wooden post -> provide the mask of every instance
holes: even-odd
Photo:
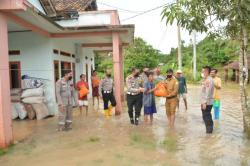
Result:
[[[120,46],[120,41],[119,34],[118,32],[114,32],[112,35],[113,45],[113,59],[114,77],[115,95],[117,106],[116,104],[115,115],[120,115],[120,114],[122,111],[122,100],[121,96],[123,89],[121,81],[122,81],[121,78],[122,67],[121,62],[120,49],[119,44]]]
[[[10,84],[9,67],[8,46],[8,40],[7,23],[7,19],[0,11],[0,42],[1,40],[0,49],[0,148],[4,148],[11,144],[13,140],[12,131],[12,126],[10,100]]]

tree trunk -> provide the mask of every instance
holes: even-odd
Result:
[[[244,130],[249,138],[250,138],[250,110],[247,91],[246,86],[247,86],[248,78],[248,72],[247,53],[247,42],[248,40],[247,31],[246,27],[242,27],[241,34],[241,44],[239,60],[240,78],[240,91],[241,103],[243,114]]]

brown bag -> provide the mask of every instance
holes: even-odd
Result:
[[[31,104],[24,104],[25,110],[27,111],[28,117],[30,120],[34,120],[36,116],[36,114]]]

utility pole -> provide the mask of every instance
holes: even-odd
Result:
[[[196,47],[196,31],[193,31],[193,76],[195,81],[197,78],[197,62]]]
[[[180,25],[177,25],[177,31],[178,45],[178,69],[182,70],[182,62],[181,47],[181,43],[182,45],[181,40],[181,30]],[[178,0],[176,0],[176,1],[178,5]]]

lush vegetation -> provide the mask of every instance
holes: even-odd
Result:
[[[160,64],[164,64],[161,67],[162,71],[164,72],[169,68],[177,69],[177,48],[172,48],[170,54],[163,54],[158,51],[148,44],[141,38],[136,38],[133,44],[125,49],[124,71],[126,76],[129,72],[129,69],[136,66],[141,69],[145,67],[154,68]],[[213,67],[220,68],[231,61],[237,60],[238,51],[238,44],[237,42],[226,39],[215,38],[211,37],[207,37],[199,43],[197,45],[197,70],[200,71],[202,66],[209,65]],[[183,42],[182,48],[183,62],[183,69],[186,76],[191,82],[193,78],[192,73],[192,67],[193,49],[191,45],[185,47]],[[112,56],[107,56],[96,55],[96,68],[101,76],[103,72],[107,68],[112,68]]]

